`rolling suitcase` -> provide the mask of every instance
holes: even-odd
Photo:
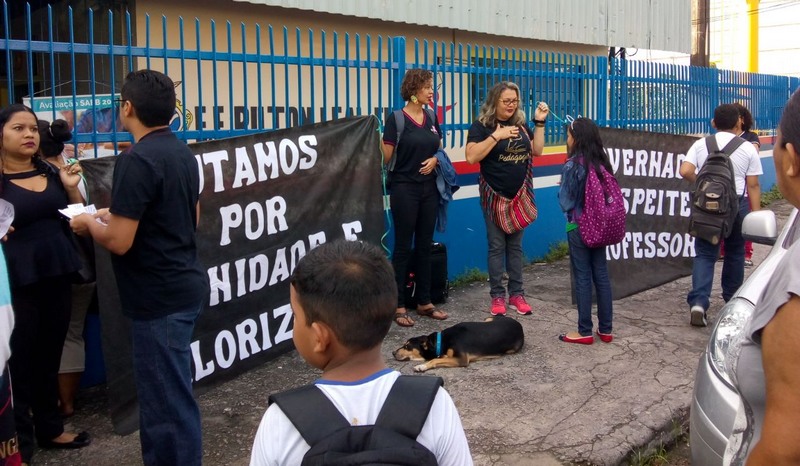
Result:
[[[446,303],[449,292],[449,284],[447,262],[447,253],[446,246],[442,243],[433,242],[431,249],[431,302],[434,304]],[[415,267],[412,253],[412,260],[409,261],[407,277],[405,289],[400,291],[405,293],[405,304],[407,308],[412,309],[416,308],[417,303],[416,298],[416,280]]]

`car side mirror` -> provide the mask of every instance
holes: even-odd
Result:
[[[774,245],[777,239],[778,233],[777,223],[774,212],[770,210],[760,210],[749,213],[745,216],[742,226],[742,234],[745,240],[751,241],[759,244]]]

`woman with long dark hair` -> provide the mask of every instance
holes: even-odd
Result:
[[[70,239],[67,221],[58,211],[69,204],[83,202],[77,186],[81,179],[79,163],[57,169],[39,158],[40,137],[37,117],[31,109],[23,105],[14,104],[0,110],[0,128],[2,132],[0,151],[1,198],[14,205],[15,217],[4,248],[8,265],[11,292],[16,324],[11,337],[12,354],[9,363],[13,393],[15,418],[23,464],[29,463],[33,455],[34,441],[42,448],[81,448],[91,443],[88,432],[66,433],[58,406],[58,376],[61,354],[70,318],[71,296],[71,280],[80,267],[79,257]]]
[[[604,150],[598,127],[592,120],[580,117],[569,122],[567,129],[567,147],[568,159],[563,168],[559,194],[559,203],[567,218],[567,233],[571,266],[574,277],[576,298],[578,310],[578,331],[560,335],[559,340],[569,343],[590,344],[594,343],[592,316],[592,285],[594,284],[597,300],[598,326],[597,335],[604,343],[613,341],[612,326],[613,311],[611,287],[607,268],[605,247],[588,248],[582,239],[576,222],[584,207],[586,182],[588,170],[594,170],[601,179],[603,177],[601,166],[609,176],[613,171],[607,155]]]

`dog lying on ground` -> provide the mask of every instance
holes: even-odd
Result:
[[[414,367],[414,371],[421,372],[440,367],[467,367],[470,362],[496,358],[506,354],[517,353],[524,345],[524,333],[521,325],[516,319],[502,316],[488,317],[485,322],[463,322],[438,332],[409,339],[402,347],[392,353],[397,361],[426,361]]]

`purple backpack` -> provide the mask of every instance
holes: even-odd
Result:
[[[625,235],[625,222],[626,214],[625,205],[621,190],[615,178],[602,165],[598,167],[603,176],[602,181],[594,168],[588,164],[583,212],[576,220],[581,237],[586,246],[591,248],[608,246],[621,242]]]

